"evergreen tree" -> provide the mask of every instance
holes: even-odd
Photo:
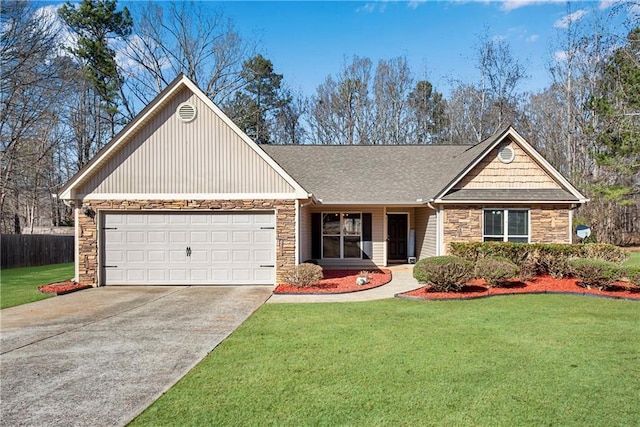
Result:
[[[78,37],[76,47],[71,51],[81,63],[85,76],[93,90],[100,100],[109,118],[111,130],[111,136],[115,135],[116,119],[119,103],[125,100],[121,93],[123,81],[120,75],[116,61],[116,53],[109,45],[109,41],[113,39],[126,39],[131,32],[133,21],[127,8],[116,12],[117,0],[84,0],[78,4],[73,4],[68,1],[59,9],[59,16]]]

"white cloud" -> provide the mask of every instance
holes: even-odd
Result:
[[[525,39],[526,41],[527,42],[532,43],[536,42],[539,38],[539,35],[537,34],[533,34],[529,36]]]
[[[76,46],[78,38],[75,34],[71,33],[58,14],[58,10],[63,4],[59,4],[57,5],[50,5],[41,7],[35,10],[34,15],[43,25],[50,26],[51,29],[57,33],[61,46],[55,54],[62,56],[69,55],[68,49]]]
[[[555,60],[559,62],[564,62],[567,60],[568,56],[568,55],[566,51],[555,51],[553,55]]]
[[[376,4],[374,3],[366,3],[365,5],[361,6],[356,9],[356,12],[373,13],[376,9]]]
[[[570,24],[571,24],[581,19],[588,14],[588,11],[584,9],[581,9],[569,14],[558,20],[554,24],[554,28],[568,28]]]
[[[412,9],[416,9],[418,7],[422,4],[426,3],[426,0],[410,0],[408,3],[408,7]]]
[[[608,9],[620,1],[618,0],[601,0],[599,3],[599,9]]]
[[[504,0],[502,3],[501,9],[505,11],[509,11],[524,7],[543,4],[548,3],[566,3],[566,0]]]

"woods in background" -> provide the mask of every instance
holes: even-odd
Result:
[[[405,56],[374,61],[363,56],[345,56],[343,64],[308,96],[295,92],[269,59],[260,53],[257,45],[241,36],[229,18],[189,2],[132,4],[133,12],[111,0],[85,0],[56,8],[23,1],[1,1],[0,41],[1,97],[0,124],[0,231],[7,233],[29,232],[32,227],[70,224],[70,211],[52,195],[149,102],[181,72],[191,79],[239,126],[259,144],[463,144],[479,142],[507,124],[512,124],[562,173],[592,200],[575,214],[578,221],[590,224],[598,241],[622,244],[640,240],[640,31],[637,20],[629,22],[626,39],[608,29],[594,4],[593,21],[568,22],[558,33],[557,57],[549,60],[550,86],[537,93],[525,93],[520,86],[528,78],[526,66],[505,40],[491,37],[489,29],[479,37],[470,63],[476,70],[475,81],[452,81],[447,97],[422,73],[411,69]],[[622,3],[610,12],[625,14],[634,3]]]

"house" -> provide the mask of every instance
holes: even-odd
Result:
[[[76,281],[98,285],[193,284],[274,284],[283,269],[313,258],[324,266],[379,267],[447,253],[451,241],[572,242],[572,211],[588,200],[510,126],[477,145],[335,146],[259,146],[251,140],[185,76],[179,76],[60,190],[60,197],[75,206],[76,248]]]

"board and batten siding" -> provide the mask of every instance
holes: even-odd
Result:
[[[82,195],[117,194],[218,194],[242,193],[246,194],[269,193],[285,194],[293,193],[294,189],[229,126],[200,99],[186,88],[177,93],[132,136],[77,192]],[[197,117],[189,123],[181,122],[175,110],[183,102],[191,102],[197,108]]]
[[[470,171],[454,188],[459,189],[520,189],[524,188],[531,189],[556,189],[562,187],[517,144],[507,140],[495,148]],[[511,163],[504,163],[498,159],[498,151],[506,145],[510,146],[514,151],[515,157]]]
[[[437,252],[437,218],[436,211],[427,207],[415,208],[416,238],[416,252],[418,259],[429,257],[436,256]]]

